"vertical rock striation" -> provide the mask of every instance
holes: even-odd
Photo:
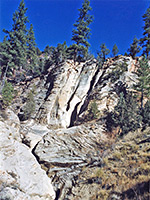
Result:
[[[92,64],[85,63],[81,63],[76,66],[70,63],[67,63],[56,70],[55,73],[56,78],[51,82],[46,84],[53,84],[53,87],[48,86],[52,89],[51,90],[45,101],[39,111],[38,119],[40,122],[43,121],[51,127],[56,128],[61,127],[65,128],[70,126],[78,113],[79,113],[82,105],[83,105],[84,101],[88,94],[88,92],[91,87],[91,83],[98,69],[98,67],[94,61]],[[46,114],[46,119],[45,117]]]

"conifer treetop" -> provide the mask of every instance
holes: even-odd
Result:
[[[143,37],[144,35],[144,37],[140,39],[143,49],[144,47],[143,55],[144,53],[147,57],[149,55],[150,51],[150,6],[146,11],[146,12],[143,16],[143,20],[145,23],[143,29],[144,27]]]
[[[93,20],[93,16],[89,14],[89,10],[90,12],[92,9],[90,5],[90,1],[88,0],[84,0],[80,9],[78,9],[79,13],[79,16],[77,20],[74,25],[75,28],[72,31],[72,41],[73,41],[76,43],[72,45],[72,49],[74,49],[75,58],[74,59],[75,61],[77,56],[85,57],[87,55],[88,51],[88,49],[90,45],[88,41],[88,40],[90,37],[90,33],[91,29],[89,27],[90,24]]]

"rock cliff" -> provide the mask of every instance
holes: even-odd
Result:
[[[48,73],[45,75],[28,82],[21,87],[16,88],[21,96],[15,101],[19,101],[21,106],[26,104],[26,98],[29,91],[35,91],[34,99],[36,108],[34,113],[32,114],[32,118],[36,119],[39,122],[50,126],[48,127],[53,129],[60,128],[66,128],[72,126],[79,115],[81,115],[88,103],[90,94],[98,93],[99,103],[99,108],[102,112],[106,109],[112,110],[114,106],[117,102],[117,96],[114,91],[114,87],[116,82],[121,81],[131,87],[136,80],[136,76],[131,72],[135,71],[138,62],[134,60],[130,57],[125,57],[121,56],[119,57],[110,59],[106,62],[102,68],[100,68],[95,60],[89,61],[85,63],[81,63],[74,66],[73,62],[69,61],[62,65],[57,66],[53,65],[48,69]],[[111,78],[112,72],[115,70],[116,74],[121,67],[122,72],[123,73],[114,78],[112,82]],[[21,120],[24,113],[22,108],[19,114]],[[15,111],[18,107],[18,104],[16,104]]]
[[[36,106],[35,118],[41,123],[48,125],[52,128],[65,128],[70,126],[73,122],[75,115],[79,113],[81,108],[84,103],[85,99],[90,91],[94,85],[92,85],[92,80],[97,75],[98,67],[95,61],[77,64],[75,67],[73,63],[68,61],[63,65],[57,66],[51,66],[48,74],[44,76],[42,80],[40,79],[34,80],[32,85],[32,82],[27,86],[30,90],[34,85],[37,94],[35,98]],[[25,95],[23,90],[21,95]]]
[[[95,60],[74,65],[72,60],[58,66],[54,65],[49,66],[47,72],[39,77],[28,80],[15,86],[17,95],[11,107],[18,115],[21,122],[16,118],[17,126],[10,122],[0,120],[2,127],[8,126],[13,134],[13,138],[8,130],[4,138],[7,141],[2,141],[2,153],[5,157],[5,151],[11,152],[7,160],[6,157],[1,158],[2,166],[6,165],[2,170],[4,173],[2,177],[8,177],[9,183],[4,179],[2,179],[2,189],[0,194],[4,195],[6,190],[8,195],[27,195],[27,199],[34,198],[62,200],[66,199],[70,200],[85,199],[105,199],[107,188],[109,177],[108,175],[107,185],[103,184],[103,173],[110,173],[108,164],[106,165],[107,160],[112,161],[108,156],[108,151],[110,155],[118,143],[106,133],[105,124],[103,118],[105,112],[113,110],[118,101],[118,92],[123,85],[126,85],[127,90],[133,90],[132,86],[137,80],[135,73],[138,66],[138,61],[134,60],[130,57],[119,56],[107,60],[101,68]],[[94,100],[98,107],[98,119],[90,119],[87,117],[89,113],[89,106]],[[119,187],[114,188],[111,184],[109,192],[116,191],[122,195]],[[33,94],[32,102],[27,101],[29,94]],[[14,192],[14,184],[19,185]],[[103,195],[98,191],[103,188]],[[25,172],[29,170],[30,177]],[[16,131],[13,127],[20,127]],[[5,150],[5,148],[4,144],[8,144]],[[103,169],[102,173],[98,170]],[[108,169],[105,170],[105,164]],[[35,109],[31,109],[33,105]],[[14,160],[18,160],[17,164]],[[25,182],[24,177],[27,177]],[[43,181],[41,182],[41,176]]]

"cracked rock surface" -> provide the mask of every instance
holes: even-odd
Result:
[[[21,143],[19,136],[17,139],[17,134],[15,134],[19,132],[19,120],[17,120],[17,116],[11,111],[8,110],[6,114],[9,119],[5,120],[0,120],[0,159],[0,199],[2,200],[6,199],[15,200],[23,199],[21,200],[53,200],[55,197],[55,193],[52,186],[51,181],[47,176],[44,170],[42,170],[39,164],[27,146]]]

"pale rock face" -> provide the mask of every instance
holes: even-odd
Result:
[[[115,85],[118,81],[122,81],[120,82],[125,83],[128,89],[129,90],[133,88],[133,83],[134,85],[137,81],[137,76],[134,72],[136,71],[138,63],[136,60],[134,60],[130,57],[119,56],[116,60],[111,59],[111,58],[107,60],[106,64],[105,62],[106,69],[102,70],[100,70],[97,76],[97,78],[99,77],[101,83],[97,85],[96,86],[93,91],[93,94],[95,91],[98,95],[97,96],[98,102],[97,100],[98,107],[102,115],[104,114],[103,112],[107,110],[109,112],[114,110],[114,108],[117,104],[118,100],[118,96],[115,91]],[[119,65],[124,64],[122,63],[126,63],[127,67],[127,71],[124,72],[119,78],[119,79],[112,83],[108,77],[107,79],[108,74],[112,72],[118,64]]]
[[[44,104],[43,103],[44,108],[39,117],[42,122],[43,114],[48,116],[46,122],[49,126],[53,127],[54,125],[60,127],[64,128],[69,127],[69,126],[71,122],[71,117],[74,110],[76,109],[76,112],[79,113],[80,109],[83,104],[91,85],[91,82],[97,70],[97,66],[95,62],[91,65],[81,63],[75,67],[70,67],[70,63],[66,63],[62,68],[61,72],[57,73],[57,77],[55,81],[54,82],[54,86],[51,92],[51,93]]]
[[[30,122],[24,123],[21,125],[20,135],[21,133],[22,142],[27,145],[30,149],[31,152],[32,150],[35,146],[42,138],[43,136],[49,132],[49,129],[44,125],[35,123],[35,122],[31,120]]]
[[[58,199],[62,200],[68,198],[67,193],[72,187],[73,185],[74,178],[78,176],[82,170],[83,166],[86,166],[91,163],[91,165],[95,166],[101,162],[101,158],[100,153],[98,149],[100,144],[107,140],[106,135],[102,133],[103,127],[102,125],[94,124],[89,124],[87,125],[77,126],[67,129],[54,130],[50,130],[36,146],[34,149],[34,155],[38,156],[39,163],[45,164],[45,168],[49,177],[53,178],[53,184],[56,190],[60,189],[61,193]]]
[[[4,116],[5,116],[4,119],[1,120],[5,122],[6,120],[7,126],[8,130],[9,128],[10,134],[13,138],[14,139],[20,141],[21,141],[20,134],[19,135],[20,127],[20,121],[17,115],[11,110],[7,108],[5,111],[2,111]],[[2,129],[0,129],[0,132],[4,130]]]
[[[0,121],[0,159],[0,196],[5,198],[9,198],[12,200],[26,199],[31,200],[35,199],[46,200],[51,200],[55,198],[55,193],[52,187],[50,179],[46,175],[45,171],[43,171],[38,163],[35,158],[29,150],[28,147],[21,143],[17,139],[14,139],[15,131],[17,132],[17,130],[14,125],[15,124],[13,120],[16,119],[16,125],[18,121],[16,116],[10,111],[7,112],[9,113],[8,122]],[[13,127],[9,125],[13,125]]]
[[[117,96],[114,91],[114,87],[115,83],[111,83],[111,81],[107,78],[109,73],[111,73],[116,66],[125,63],[127,64],[128,71],[123,73],[119,80],[128,85],[128,88],[131,88],[136,81],[137,77],[133,72],[135,71],[137,67],[138,61],[134,60],[130,57],[119,56],[115,59],[111,58],[104,64],[108,65],[107,69],[98,69],[98,66],[95,61],[88,63],[82,63],[74,65],[72,61],[68,61],[64,64],[60,66],[50,66],[48,75],[47,73],[41,81],[38,77],[35,81],[33,79],[23,94],[25,99],[25,96],[34,85],[36,89],[35,102],[36,108],[35,112],[32,117],[42,124],[47,126],[51,129],[62,128],[68,128],[79,114],[83,105],[85,104],[85,100],[87,100],[91,91],[98,90],[99,100],[98,106],[102,114],[105,110],[112,111],[118,100]],[[99,82],[100,80],[100,84],[96,84]]]

